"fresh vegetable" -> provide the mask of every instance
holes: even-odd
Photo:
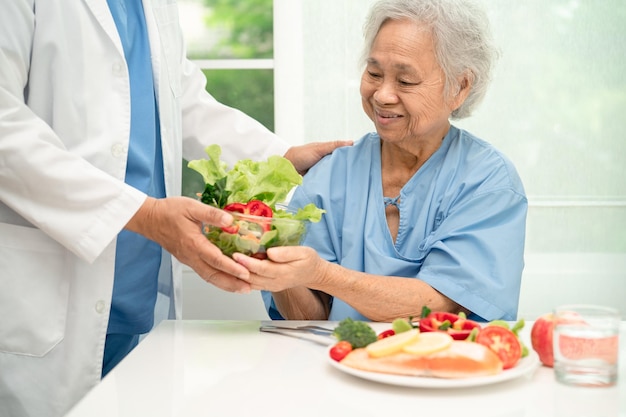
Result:
[[[221,150],[220,145],[210,145],[205,150],[209,158],[189,161],[188,167],[201,174],[205,183],[205,189],[201,196],[201,202],[220,208],[224,208],[228,205],[234,203],[246,204],[253,200],[261,201],[274,211],[274,216],[278,215],[277,204],[285,201],[290,191],[296,186],[302,184],[302,177],[295,169],[289,160],[277,155],[271,156],[265,161],[254,161],[247,159],[236,162],[232,169],[228,170],[226,163],[220,160]],[[310,203],[293,214],[280,209],[280,217],[318,222],[325,211]]]
[[[235,203],[246,203],[252,200],[259,200],[271,207],[285,200],[288,194],[293,187],[302,183],[302,177],[295,169],[289,160],[280,156],[271,156],[265,161],[254,161],[247,159],[239,161],[228,171],[226,163],[220,160],[221,152],[219,145],[211,145],[204,150],[209,158],[190,161],[188,166],[202,175],[206,185],[210,185],[203,194],[201,201],[222,209],[226,204]]]
[[[464,313],[455,314],[446,312],[432,312],[425,306],[422,311],[422,317],[419,322],[420,332],[431,332],[436,331],[445,332],[456,340],[463,340],[479,343],[491,348],[501,359],[505,369],[515,366],[519,359],[528,355],[528,349],[518,335],[525,323],[523,319],[518,320],[511,328],[505,320],[493,320],[482,327],[480,323],[467,319]]]
[[[258,200],[252,200],[246,204],[240,203],[233,203],[229,204],[224,207],[224,211],[234,212],[266,218],[273,218],[273,212],[271,208],[264,203]],[[253,222],[259,225],[262,232],[267,232],[271,230],[271,221],[267,221],[263,219],[260,219]],[[222,230],[228,233],[234,234],[239,232],[241,224],[240,225],[236,218],[234,225],[227,227],[223,227]],[[260,239],[261,235],[257,235],[253,233],[252,236],[256,238]],[[247,219],[252,221],[252,218]]]
[[[500,326],[511,330],[515,335],[520,343],[522,351],[522,357],[526,357],[529,353],[529,350],[520,337],[519,333],[523,328],[525,324],[524,319],[519,319],[511,328],[509,325],[509,323],[503,320],[495,320],[488,323],[487,322],[487,326]]]
[[[476,338],[476,342],[490,348],[501,360],[503,364],[503,369],[509,369],[515,366],[522,356],[522,346],[517,337],[510,329],[496,325],[483,327],[479,332]]]
[[[442,331],[448,333],[454,340],[467,340],[473,328],[480,328],[480,323],[467,319],[464,314],[460,315],[446,312],[431,312],[419,320],[419,325],[420,331],[425,332]]]
[[[261,201],[257,200],[250,200],[247,204],[239,203],[232,203],[225,206],[224,210],[233,212],[237,212],[250,215],[266,217],[272,217],[273,213],[272,209],[266,204]]]
[[[348,341],[354,349],[364,347],[378,340],[376,332],[373,329],[368,323],[361,321],[356,321],[348,317],[341,321],[334,330],[333,335],[340,341]]]
[[[465,340],[469,342],[475,342],[476,340],[476,338],[480,330],[480,328],[476,328],[472,329],[469,335]]]
[[[414,327],[413,326],[410,322],[405,319],[401,318],[398,318],[392,321],[392,329],[393,329],[395,333],[401,333],[412,329]]]
[[[205,148],[208,158],[190,161],[188,166],[202,175],[205,185],[204,191],[200,196],[201,202],[232,212],[270,218],[273,220],[245,219],[236,220],[230,227],[220,228],[204,225],[203,230],[204,235],[221,249],[223,253],[229,256],[236,252],[263,258],[266,249],[275,246],[290,246],[299,244],[306,231],[306,221],[319,222],[324,211],[311,203],[293,212],[280,208],[278,204],[284,202],[292,188],[302,183],[302,177],[295,169],[288,159],[278,156],[271,156],[265,161],[240,160],[229,171],[225,162],[220,160],[221,149],[217,144]]]
[[[339,362],[353,350],[352,345],[347,341],[340,341],[334,345],[330,350],[330,355],[332,359]]]
[[[380,340],[394,335],[397,333],[392,329],[388,329],[378,334],[377,339]]]
[[[280,246],[292,246],[299,245],[306,231],[306,223],[294,219],[275,217],[246,216],[245,214],[233,213],[233,225],[222,228],[210,225],[204,225],[203,232],[207,238],[217,246],[225,255],[230,256],[237,252],[262,259],[266,258],[266,250],[271,247]]]

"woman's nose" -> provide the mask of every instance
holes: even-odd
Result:
[[[374,93],[374,99],[378,102],[382,104],[386,104],[393,103],[397,102],[398,98],[396,91],[393,85],[393,83],[389,82],[382,82],[378,87]]]

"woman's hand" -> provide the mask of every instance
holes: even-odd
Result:
[[[161,199],[147,198],[143,205],[128,223],[126,228],[158,243],[181,262],[189,266],[204,280],[226,291],[242,293],[249,293],[251,288],[247,281],[249,277],[249,271],[226,256],[201,233],[202,223],[207,223],[219,226],[229,226],[232,222],[232,216],[223,211],[186,197],[173,197]]]
[[[244,266],[250,271],[249,284],[253,290],[265,290],[273,292],[278,292],[297,287],[306,287],[313,288],[323,280],[328,263],[321,259],[315,250],[309,247],[301,246],[287,246],[283,247],[274,247],[267,250],[267,260],[260,260],[238,253],[233,254],[233,260]]]

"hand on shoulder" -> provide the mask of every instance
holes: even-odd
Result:
[[[340,147],[353,145],[353,141],[349,140],[335,140],[337,141],[319,142],[314,142],[303,145],[295,146],[291,147],[286,153],[284,157],[290,160],[298,172],[303,175],[323,157],[331,153],[336,149]]]

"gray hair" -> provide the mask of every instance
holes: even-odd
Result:
[[[436,58],[445,75],[444,94],[448,95],[450,91],[458,91],[461,87],[457,80],[459,76],[466,74],[471,82],[471,89],[464,103],[450,115],[452,119],[468,118],[484,97],[491,79],[492,69],[499,54],[492,38],[488,17],[481,5],[471,0],[379,0],[372,7],[364,25],[365,44],[361,60],[362,66],[366,62],[380,27],[388,20],[410,20],[430,31],[433,35]]]

